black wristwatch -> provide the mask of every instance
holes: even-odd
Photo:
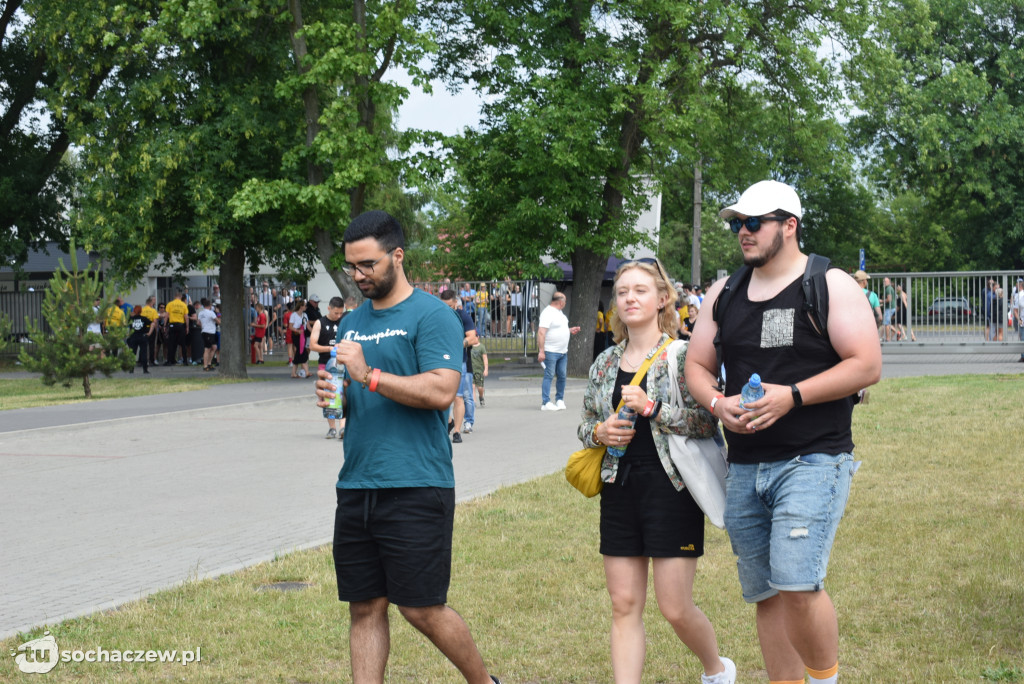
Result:
[[[794,403],[794,407],[799,407],[803,405],[803,402],[801,394],[796,384],[791,384],[790,386]]]

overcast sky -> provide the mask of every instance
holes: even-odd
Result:
[[[441,83],[434,83],[433,92],[430,96],[411,84],[411,80],[403,71],[396,74],[394,81],[409,89],[410,95],[399,109],[398,128],[403,129],[411,128],[438,131],[447,135],[459,134],[466,126],[475,127],[479,120],[480,98],[471,90],[467,89],[456,95],[450,94]]]

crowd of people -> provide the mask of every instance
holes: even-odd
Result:
[[[425,283],[420,286],[425,292],[439,296],[448,291],[453,291],[460,310],[465,312],[473,323],[478,337],[509,337],[529,333],[536,333],[540,296],[539,286],[535,281],[517,282],[507,277],[501,281],[452,283],[450,277],[438,282]]]
[[[137,366],[142,366],[144,374],[148,374],[150,366],[201,365],[205,371],[212,371],[219,364],[220,330],[220,300],[212,301],[205,297],[193,302],[185,288],[176,291],[175,297],[166,302],[157,303],[157,297],[151,294],[142,305],[131,305],[121,296],[116,297],[113,305],[101,312],[99,299],[93,305],[96,318],[86,330],[104,335],[127,328],[126,344],[137,359]]]

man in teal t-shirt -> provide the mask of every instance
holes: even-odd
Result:
[[[346,264],[342,267],[369,301],[348,314],[339,323],[337,362],[345,366],[347,419],[344,440],[345,459],[336,486],[337,503],[333,549],[339,600],[348,601],[351,623],[349,634],[353,681],[383,681],[389,651],[373,646],[389,643],[388,606],[393,602],[408,621],[431,640],[471,684],[494,683],[463,619],[446,604],[450,577],[455,498],[451,443],[447,439],[447,410],[454,398],[461,380],[463,330],[457,315],[438,299],[412,287],[404,272],[404,235],[398,222],[384,211],[370,211],[355,218],[343,234]],[[333,391],[326,371],[318,371],[317,394],[322,408]]]

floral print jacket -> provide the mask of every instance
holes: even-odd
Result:
[[[716,428],[716,419],[693,399],[688,390],[681,372],[684,367],[686,347],[681,345],[678,352],[679,378],[669,378],[668,347],[654,359],[647,373],[647,395],[652,400],[662,402],[662,408],[651,424],[654,441],[662,464],[674,487],[678,490],[684,489],[683,481],[671,461],[669,447],[669,433],[680,434],[696,438],[711,438]],[[578,428],[578,437],[586,447],[600,446],[593,440],[593,432],[596,425],[612,415],[614,408],[611,401],[625,343],[621,343],[607,349],[599,355],[590,369],[588,386],[585,393],[582,420]],[[606,454],[602,462],[601,477],[605,483],[615,483],[620,459]],[[684,406],[672,406],[671,382],[678,382]],[[663,335],[659,345],[669,338]]]

